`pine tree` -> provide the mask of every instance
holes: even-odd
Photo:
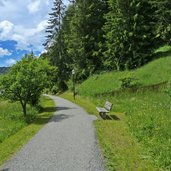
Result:
[[[49,54],[48,57],[52,65],[56,66],[57,67],[56,74],[56,78],[54,81],[56,91],[63,91],[67,89],[66,80],[67,80],[66,75],[67,77],[67,72],[66,61],[64,44],[62,36],[62,26],[63,20],[65,13],[65,6],[63,1],[61,0],[55,0],[54,3],[52,10],[52,12],[48,15],[50,15],[50,19],[48,21],[49,25],[46,30],[47,33],[49,33],[47,36],[47,40],[45,44],[43,45],[45,45],[47,49]]]
[[[156,36],[159,40],[159,44],[161,47],[161,44],[171,44],[171,22],[170,24],[171,18],[171,1],[169,0],[152,0],[150,1],[152,5],[156,10],[155,12],[156,24]]]
[[[72,56],[73,62],[73,66],[79,73],[78,77],[80,78],[78,79],[83,79],[87,78],[90,74],[97,70],[101,68],[101,59],[101,55],[99,52],[99,45],[104,41],[102,27],[105,21],[103,17],[107,10],[107,5],[106,1],[94,0],[95,1],[89,0],[77,0],[74,4],[72,8],[73,13],[70,22],[70,31],[68,35],[69,38],[67,46],[69,55]]]
[[[104,65],[109,69],[115,69],[119,70],[130,69],[136,68],[142,65],[151,60],[151,56],[156,46],[155,43],[155,33],[154,29],[155,25],[155,20],[153,19],[153,15],[155,10],[153,8],[147,0],[142,1],[138,0],[109,0],[110,12],[106,16],[107,21],[104,27],[106,42],[106,46],[107,50],[104,53],[105,60]]]
[[[52,11],[50,14],[49,12],[50,18],[48,21],[48,25],[49,24],[47,28],[46,27],[46,32],[48,33],[46,42],[43,44],[47,47],[52,45],[54,41],[57,34],[60,32],[61,28],[62,20],[64,16],[65,12],[65,8],[66,8],[62,0],[55,0],[53,6]]]

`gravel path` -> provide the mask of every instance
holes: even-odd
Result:
[[[103,162],[102,157],[98,148],[95,136],[95,131],[93,127],[93,120],[96,120],[95,116],[88,115],[83,109],[76,105],[68,101],[58,97],[53,96],[49,96],[55,101],[56,105],[56,111],[52,119],[34,136],[28,144],[24,146],[20,152],[19,152],[0,169],[0,171],[104,171]],[[54,110],[53,108],[49,110]]]

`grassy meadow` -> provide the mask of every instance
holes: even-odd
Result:
[[[18,150],[26,143],[28,142],[30,138],[34,136],[50,118],[53,114],[53,111],[49,111],[48,109],[55,106],[54,102],[50,99],[46,97],[43,96],[40,101],[40,105],[41,107],[39,111],[28,106],[28,113],[29,117],[26,121],[23,116],[21,107],[19,103],[11,103],[7,101],[4,101],[0,100],[0,165],[4,163],[7,160]]]
[[[22,110],[21,106],[19,102],[13,103],[9,103],[11,102],[1,100],[0,103],[0,143],[1,143],[7,138],[14,134],[21,129],[27,125],[27,123],[23,116],[22,111]],[[27,108],[28,112],[28,115],[31,115],[36,116],[38,112],[34,109],[30,107]]]

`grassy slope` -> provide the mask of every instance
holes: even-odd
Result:
[[[43,97],[41,100],[41,106],[42,106],[44,110],[40,113],[38,114],[37,118],[32,124],[28,125],[24,124],[23,126],[22,124],[22,129],[18,129],[14,135],[10,135],[9,133],[9,137],[5,139],[1,144],[0,142],[0,165],[2,164],[8,159],[18,150],[26,143],[30,140],[30,138],[34,136],[42,127],[49,119],[53,114],[53,112],[51,111],[47,111],[46,108],[53,107],[54,107],[54,102],[50,99],[46,97]],[[2,118],[0,118],[2,124],[3,122],[10,124],[12,123],[13,124],[11,126],[7,126],[4,124],[2,125],[5,125],[4,129],[1,124],[1,130],[6,130],[7,134],[9,129],[12,129],[13,126],[18,125],[19,120],[15,123],[14,121],[11,122],[9,119],[2,121]],[[8,106],[6,109],[8,112],[12,110],[10,108],[13,106],[19,106],[16,104],[8,104]],[[14,108],[15,113],[16,111],[20,109],[15,108],[17,109]],[[5,113],[5,108],[4,111]],[[1,105],[0,107],[2,107]],[[6,102],[5,103],[6,105]]]
[[[96,95],[94,94],[106,93],[110,92],[114,90],[118,90],[120,87],[121,83],[120,79],[124,77],[130,76],[136,78],[138,83],[142,86],[148,86],[146,85],[156,84],[167,81],[171,78],[170,74],[171,72],[171,54],[169,57],[163,58],[158,59],[150,63],[139,69],[132,71],[116,72],[116,71],[108,73],[104,73],[100,75],[95,75],[86,80],[84,83],[78,86],[78,91],[80,95],[91,96]]]
[[[107,160],[106,162],[108,170],[126,170],[130,171],[135,170],[171,170],[171,147],[170,143],[171,137],[171,101],[167,94],[162,89],[157,92],[150,91],[133,93],[123,93],[122,91],[114,96],[109,95],[105,96],[94,97],[95,94],[110,92],[119,89],[121,83],[119,79],[126,76],[132,76],[138,79],[138,82],[143,86],[157,84],[171,79],[170,72],[171,74],[171,52],[170,54],[171,47],[166,46],[161,48],[157,52],[161,52],[160,58],[136,70],[132,71],[103,73],[103,74],[93,76],[78,86],[78,94],[85,97],[83,98],[78,96],[75,102],[85,108],[89,112],[97,115],[96,106],[103,106],[106,100],[111,101],[114,105],[111,115],[116,114],[120,119],[119,121],[113,120],[98,120],[95,124],[98,136],[104,155]],[[73,101],[71,94],[64,94],[63,97]]]

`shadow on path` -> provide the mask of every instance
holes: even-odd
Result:
[[[53,115],[51,119],[49,121],[49,116],[43,115],[41,115],[41,117],[37,119],[36,119],[34,123],[40,125],[41,125],[47,122],[59,122],[70,117],[72,117],[72,115],[68,115],[62,114],[58,113],[60,114]],[[43,108],[41,112],[43,113],[44,112],[51,112],[55,113],[55,112],[68,110],[75,109],[75,108],[64,107],[60,106],[62,107],[58,106],[60,107],[49,107]]]
[[[9,171],[9,169],[7,168],[5,169],[0,170],[1,171]]]
[[[42,117],[38,119],[33,123],[40,125],[41,125],[47,122],[59,122],[65,119],[72,117],[72,115],[58,114],[56,115],[54,115],[49,121],[49,117]]]
[[[42,109],[42,112],[53,112],[65,110],[73,109],[74,108],[64,107],[60,106],[62,107],[47,107]]]
[[[59,122],[65,119],[67,119],[71,117],[72,117],[72,115],[58,114],[59,115],[54,115],[50,120],[49,122]]]

